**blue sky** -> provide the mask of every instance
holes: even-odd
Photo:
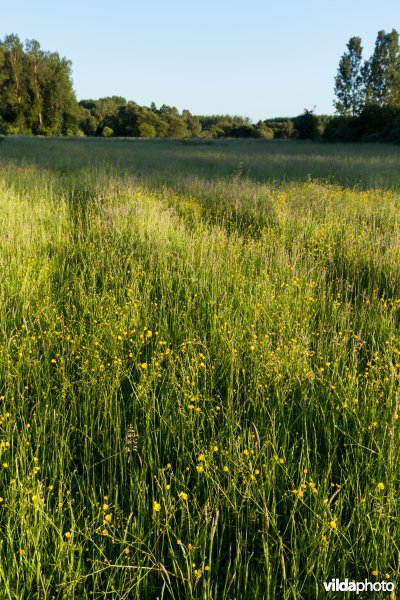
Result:
[[[256,120],[277,116],[293,116],[315,106],[318,113],[333,113],[333,82],[339,60],[350,37],[356,34],[362,38],[365,58],[371,54],[378,29],[400,29],[400,0],[298,0],[265,1],[259,0],[149,0],[119,0],[114,2],[101,0],[61,0],[15,0],[2,5],[0,38],[9,33],[17,33],[22,40],[36,38],[44,50],[57,51],[72,61],[74,86],[78,99],[120,95],[146,105],[151,103],[175,105],[179,110],[187,108],[194,114],[239,114]]]

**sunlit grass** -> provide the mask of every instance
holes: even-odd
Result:
[[[198,147],[173,143],[168,172],[168,142],[149,142],[148,154],[127,142],[90,142],[90,150],[76,142],[13,139],[2,143],[0,194],[0,330],[0,579],[3,598],[188,598],[205,599],[324,598],[322,581],[339,578],[395,581],[398,568],[399,510],[398,506],[399,454],[398,450],[400,342],[400,254],[399,237],[400,196],[393,190],[372,189],[358,190],[307,180],[307,172],[287,183],[247,176],[223,162],[196,172]],[[268,158],[247,155],[250,172]],[[233,165],[228,144],[217,150]],[[182,172],[175,148],[184,148]],[[361,158],[355,155],[354,180]],[[335,181],[341,174],[331,166]]]

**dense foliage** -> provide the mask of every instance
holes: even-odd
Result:
[[[347,50],[341,57],[335,81],[335,116],[318,115],[308,108],[298,117],[266,119],[254,124],[248,118],[227,115],[197,116],[186,110],[179,112],[176,107],[163,105],[159,108],[153,103],[148,107],[118,96],[77,101],[72,87],[71,63],[56,52],[43,51],[36,40],[27,40],[24,46],[17,35],[7,35],[0,43],[0,134],[80,135],[110,137],[173,138],[253,138],[270,140],[292,138],[334,141],[381,141],[400,142],[400,52],[398,32],[394,29],[389,33],[379,30],[373,55],[363,62],[361,38],[352,36],[347,45]]]
[[[32,40],[26,42],[24,47],[17,35],[7,35],[0,43],[0,133],[7,133],[73,135],[79,133],[79,109],[72,86],[71,75],[71,63],[66,58],[61,58],[57,52],[46,52],[41,49],[39,42]]]

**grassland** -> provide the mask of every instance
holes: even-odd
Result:
[[[0,145],[0,599],[90,598],[228,600],[326,598],[322,582],[332,578],[397,582],[399,558],[399,485],[400,345],[400,148],[385,146],[352,146],[240,141],[193,142],[6,138]]]

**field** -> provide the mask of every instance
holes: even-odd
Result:
[[[400,406],[400,147],[372,145],[327,145],[301,142],[35,139],[6,137],[0,145],[0,599],[65,599],[310,600],[328,597],[322,583],[333,578],[394,582],[398,579],[400,530],[398,497],[400,466],[398,442]],[[372,594],[376,599],[392,597],[384,592]]]

